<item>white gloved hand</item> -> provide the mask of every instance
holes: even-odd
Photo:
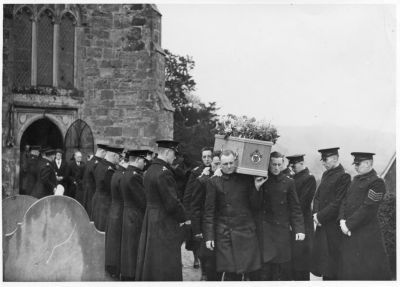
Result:
[[[305,238],[305,234],[303,233],[297,233],[296,236],[295,240],[298,241],[303,241]]]
[[[206,241],[206,247],[211,250],[214,250],[215,244],[214,246],[214,241],[212,240],[208,240],[210,241]]]

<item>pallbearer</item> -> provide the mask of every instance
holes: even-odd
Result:
[[[53,195],[57,185],[57,181],[55,171],[53,167],[52,162],[55,156],[55,150],[50,147],[43,147],[41,150],[41,154],[42,158],[38,161],[38,178],[36,182],[35,186],[31,195],[39,199],[46,196]]]
[[[296,192],[298,196],[303,216],[305,228],[305,240],[301,241],[295,240],[295,235],[292,231],[292,259],[291,263],[292,271],[292,279],[297,281],[302,280],[310,280],[310,271],[311,257],[312,241],[314,230],[313,220],[311,207],[311,203],[315,193],[316,187],[316,181],[314,176],[310,172],[308,168],[304,166],[304,154],[298,155],[287,156],[291,168],[294,172],[293,178],[295,183]]]
[[[112,177],[111,182],[111,204],[110,209],[108,215],[106,231],[105,254],[105,263],[106,271],[114,278],[120,279],[120,263],[121,259],[120,254],[121,248],[122,226],[123,202],[121,187],[121,180],[126,170],[128,164],[124,157],[120,157],[119,163],[116,167],[116,170]]]
[[[143,184],[143,171],[145,164],[145,157],[148,150],[128,150],[127,155],[129,160],[127,169],[121,180],[121,190],[124,204],[122,220],[122,234],[120,258],[121,258],[121,279],[125,281],[133,281],[135,278],[136,267],[138,254],[138,249],[143,219],[146,207],[146,197]]]
[[[145,174],[144,179],[144,184],[146,195],[147,204],[141,234],[139,247],[138,262],[135,279],[141,281],[182,281],[182,266],[181,255],[182,233],[180,225],[187,223],[183,206],[177,198],[177,188],[173,173],[170,166],[174,160],[177,149],[178,142],[166,140],[162,141],[157,141],[158,147],[158,158],[154,160]]]
[[[92,215],[92,199],[94,194],[96,190],[94,174],[94,171],[97,165],[101,161],[103,161],[106,154],[106,145],[102,144],[97,144],[97,148],[96,153],[87,163],[85,167],[85,170],[83,178],[84,191],[83,200],[83,204],[88,214],[90,219],[93,220]]]
[[[311,272],[318,276],[322,276],[324,280],[337,280],[339,253],[340,243],[342,236],[337,220],[340,206],[351,180],[350,175],[346,173],[339,161],[338,147],[334,148],[320,149],[321,159],[326,170],[322,176],[321,182],[316,192],[313,204],[313,219],[316,226],[312,254],[312,265]]]
[[[105,148],[107,152],[105,156],[105,160],[99,162],[94,172],[95,177],[96,191],[93,197],[92,204],[92,215],[95,227],[100,231],[105,231],[107,222],[108,214],[111,203],[111,179],[113,175],[116,170],[116,165],[119,161],[123,148],[114,146],[106,146]]]
[[[386,192],[386,188],[383,179],[379,178],[376,172],[373,168],[373,153],[361,152],[353,152],[354,160],[353,164],[358,175],[354,177],[343,201],[340,209],[339,220],[343,238],[340,255],[338,280],[390,280],[391,277],[388,260],[377,215],[379,206],[383,199]]]

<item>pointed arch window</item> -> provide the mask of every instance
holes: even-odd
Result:
[[[38,20],[37,60],[37,85],[42,86],[53,86],[53,49],[54,25],[53,16],[49,10],[45,10],[40,16]]]
[[[59,60],[58,67],[58,86],[61,88],[70,89],[74,87],[74,58],[75,36],[75,20],[73,16],[69,13],[65,13],[62,17],[60,23],[59,35],[60,34],[59,40],[58,55]]]
[[[18,83],[22,86],[29,86],[31,83],[32,47],[32,23],[31,18],[32,14],[29,9],[25,8],[18,11],[15,18],[14,27],[14,48],[15,58],[14,65],[15,63],[14,76],[14,82]]]

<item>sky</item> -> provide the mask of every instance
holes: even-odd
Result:
[[[257,4],[157,4],[162,16],[162,46],[176,54],[192,56],[196,64],[193,75],[197,85],[195,94],[204,102],[216,101],[222,115],[228,113],[252,116],[269,121],[276,126],[322,126],[351,127],[395,133],[396,117],[395,71],[396,57],[396,11],[394,5],[363,5]]]

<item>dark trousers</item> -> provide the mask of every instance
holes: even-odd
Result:
[[[299,281],[310,281],[310,272],[308,271],[303,271],[293,270],[292,273],[292,280]]]
[[[263,263],[261,268],[254,277],[250,278],[251,280],[260,281],[287,281],[292,280],[290,264],[290,262],[280,263],[273,263],[267,262],[269,263]]]
[[[202,275],[206,275],[207,281],[217,281],[221,280],[221,276],[217,274],[216,269],[216,262],[215,251],[211,251],[206,248],[205,243],[206,242],[202,241],[199,247],[198,251],[199,259],[200,259]]]

